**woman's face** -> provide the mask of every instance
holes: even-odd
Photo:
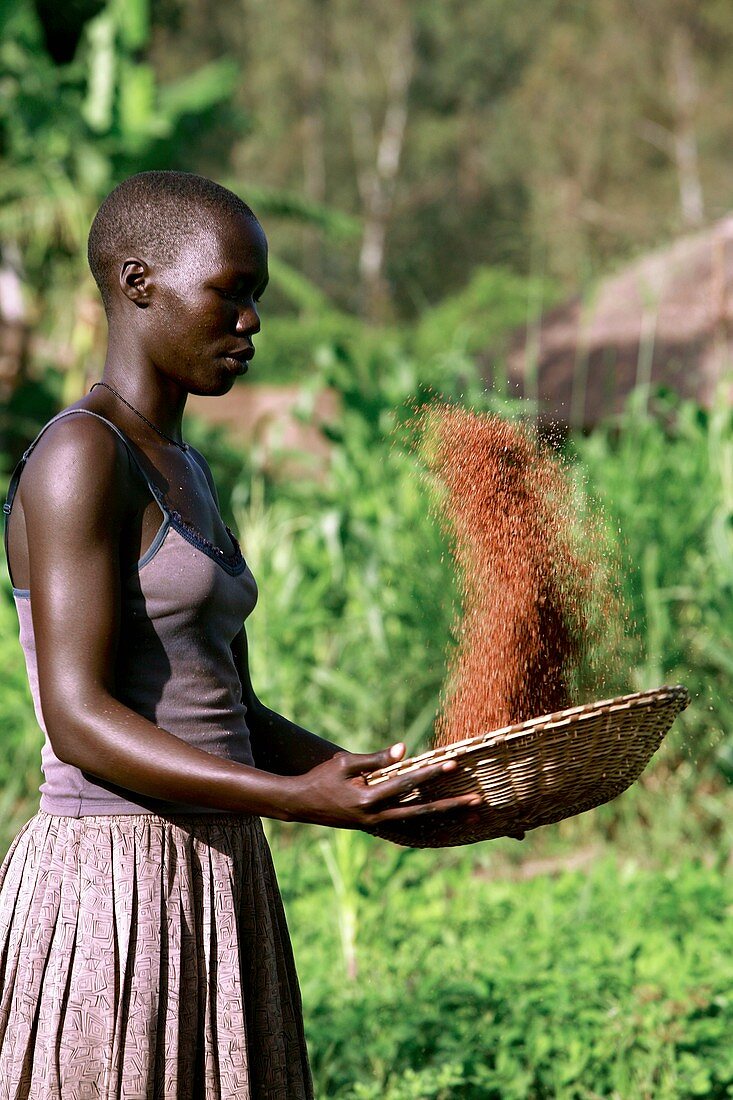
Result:
[[[158,371],[181,385],[190,393],[212,395],[227,393],[237,377],[245,373],[254,354],[253,336],[261,329],[257,304],[268,282],[267,241],[259,223],[246,217],[225,214],[188,240],[175,263],[169,266],[151,270],[149,302],[139,319],[148,359]]]

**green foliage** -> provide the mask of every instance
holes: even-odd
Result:
[[[41,778],[39,763],[42,736],[33,712],[23,656],[18,643],[18,623],[4,567],[0,576],[0,666],[2,670],[2,690],[0,694],[0,723],[3,733],[2,750],[0,754],[0,850],[5,851],[18,828],[37,809],[38,789]]]
[[[257,340],[258,354],[254,369],[255,378],[267,384],[297,383],[311,390],[315,381],[323,380],[322,359],[331,357],[335,352],[349,358],[364,351],[367,346],[372,349],[400,344],[396,334],[388,330],[369,331],[357,318],[330,308],[325,310],[289,278],[279,279],[275,274],[276,288],[292,303],[304,311],[296,316],[285,314],[268,317]]]
[[[272,501],[264,485],[244,486],[242,504],[236,511],[243,542],[260,587],[260,603],[249,625],[254,682],[268,704],[294,716],[331,738],[362,750],[406,736],[413,745],[424,739],[430,727],[444,670],[444,649],[453,613],[452,580],[443,560],[444,546],[439,530],[428,518],[429,504],[414,458],[388,440],[396,410],[382,396],[359,387],[357,363],[337,358],[330,364],[332,372],[351,376],[351,391],[342,393],[343,408],[338,425],[329,431],[334,447],[329,473],[321,480],[277,485]]]
[[[630,630],[638,641],[629,670],[630,688],[642,689],[664,682],[685,682],[693,695],[693,706],[679,719],[675,741],[680,749],[703,761],[717,742],[720,762],[729,770],[731,757],[733,647],[733,534],[733,416],[721,400],[711,414],[669,395],[657,397],[652,416],[632,404],[622,420],[602,426],[588,438],[577,440],[577,451],[591,490],[599,496],[613,531],[617,531],[623,559],[624,593]]]
[[[49,371],[41,381],[24,380],[14,390],[8,401],[0,406],[0,475],[9,474],[30,440],[34,438],[43,426],[60,408],[61,378]]]
[[[231,62],[225,60],[204,66],[161,89],[151,66],[138,56],[149,37],[147,6],[142,0],[122,3],[111,0],[89,24],[72,61],[58,65],[43,50],[40,25],[29,1],[18,4],[7,23],[0,53],[4,71],[4,93],[0,115],[3,215],[0,224],[5,245],[12,239],[23,247],[26,271],[31,283],[42,276],[41,266],[72,255],[82,261],[86,231],[99,200],[119,177],[140,166],[140,156],[155,156],[155,145],[163,139],[184,140],[179,128],[185,116],[202,115],[231,96],[237,74]]]
[[[601,860],[588,874],[566,873],[556,879],[496,880],[486,849],[472,849],[451,862],[442,853],[412,852],[397,865],[391,848],[359,837],[369,853],[360,877],[359,978],[346,984],[335,960],[338,929],[326,879],[315,862],[305,862],[306,838],[299,845],[276,845],[276,858],[295,939],[317,1095],[330,1100],[590,1100],[674,1100],[681,1097],[723,1098],[733,1091],[733,1062],[728,1043],[732,1026],[733,932],[727,915],[733,902],[731,880],[688,862],[665,874]]]
[[[558,292],[545,280],[523,277],[503,268],[480,267],[474,270],[469,281],[465,287],[424,312],[416,324],[413,346],[418,359],[434,356],[436,349],[448,344],[470,356],[483,355],[490,349],[500,354],[504,341],[515,331],[536,321],[543,307],[553,304]]]
[[[501,268],[479,268],[464,288],[425,311],[414,325],[395,327],[366,325],[353,315],[337,310],[315,285],[279,260],[271,260],[271,278],[281,308],[286,301],[288,310],[268,315],[259,339],[257,367],[267,381],[308,383],[315,373],[325,384],[349,384],[343,369],[333,378],[326,363],[334,355],[343,357],[359,384],[373,390],[376,383],[391,390],[399,403],[411,394],[404,381],[407,375],[415,388],[431,386],[442,393],[469,395],[474,403],[491,403],[478,377],[476,359],[491,353],[497,392],[504,388],[503,352],[516,329],[535,323],[541,309],[554,302],[558,291],[545,280],[523,277]],[[396,391],[390,379],[398,378]]]
[[[187,0],[171,5],[128,0],[57,5],[20,0],[0,7],[2,86],[0,109],[3,244],[21,234],[28,273],[40,280],[43,265],[75,253],[99,197],[121,176],[143,167],[183,167],[224,179],[272,219],[277,256],[308,275],[343,307],[364,307],[358,272],[363,229],[374,212],[371,196],[384,164],[399,157],[385,223],[384,263],[393,318],[413,317],[468,283],[475,268],[500,265],[515,273],[548,274],[575,293],[589,277],[685,227],[718,217],[728,208],[731,77],[724,60],[733,37],[733,18],[722,0],[693,5],[657,0],[641,13],[625,0],[601,0],[590,7],[542,1],[485,5],[479,1],[408,5],[283,0],[276,9],[260,0],[223,0],[212,13]],[[391,96],[403,34],[413,55],[399,155],[383,126],[399,110]],[[80,45],[65,64],[49,53],[49,13],[79,25]],[[700,212],[685,211],[680,195],[699,191]],[[681,160],[673,154],[683,133],[691,155]],[[46,36],[37,11],[45,10]]]
[[[226,179],[223,184],[242,196],[258,213],[293,221],[301,225],[316,227],[335,239],[356,237],[359,233],[361,227],[358,218],[309,199],[297,192],[285,191],[256,185],[248,182],[244,188],[238,179]]]

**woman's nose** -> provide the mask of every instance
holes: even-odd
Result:
[[[241,333],[254,335],[260,331],[261,325],[259,314],[254,303],[251,303],[244,308],[240,310],[237,323],[237,331]]]

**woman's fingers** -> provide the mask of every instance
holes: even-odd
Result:
[[[373,786],[375,793],[375,800],[380,802],[392,800],[412,791],[445,773],[456,769],[455,760],[449,760],[436,764],[428,765],[393,777]]]
[[[478,808],[482,803],[481,798],[474,794],[469,794],[450,798],[442,799],[427,803],[415,803],[379,811],[373,815],[374,824],[380,824],[385,822],[403,820],[415,817],[443,813],[463,809],[468,811]]]
[[[425,765],[393,777],[378,784],[374,784],[372,789],[380,791],[377,796],[380,801],[400,795],[447,771],[455,769],[456,765],[454,760],[444,760],[437,763]],[[344,753],[341,757],[341,764],[344,774],[349,777],[362,776],[395,763],[405,756],[405,744],[400,742],[394,744],[387,749],[371,754],[360,754]]]
[[[345,774],[351,776],[362,775],[391,765],[403,758],[405,751],[405,744],[400,742],[394,744],[388,748],[375,753],[367,754],[346,753],[341,754],[342,764]]]

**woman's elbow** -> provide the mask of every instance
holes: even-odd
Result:
[[[97,719],[101,717],[102,705],[101,700],[90,700],[87,694],[79,690],[72,692],[51,689],[41,692],[41,706],[46,733],[54,754],[61,762],[84,770],[88,769],[98,755],[95,749],[94,727]]]

